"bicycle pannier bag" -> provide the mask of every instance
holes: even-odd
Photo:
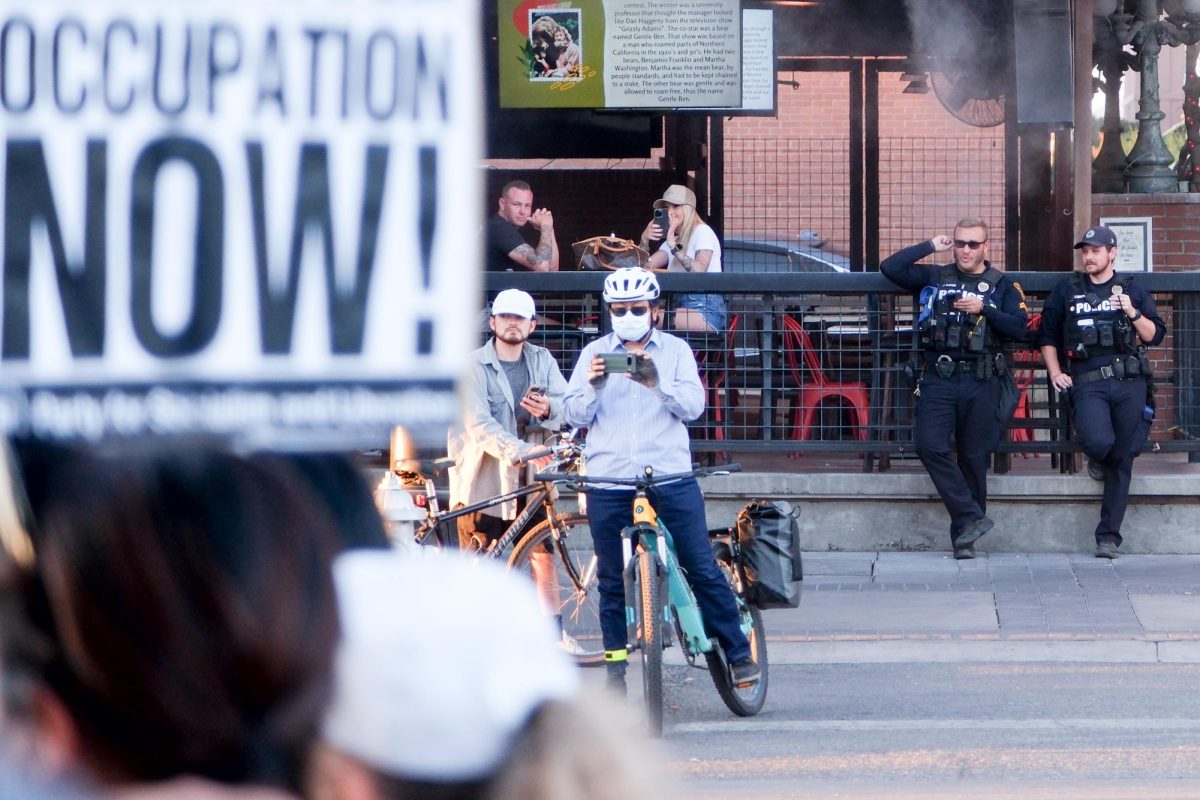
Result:
[[[745,580],[747,602],[761,609],[799,607],[801,590],[798,583],[802,578],[802,563],[799,538],[798,512],[788,502],[757,500],[746,505],[739,513],[735,523],[741,548],[741,559]]]

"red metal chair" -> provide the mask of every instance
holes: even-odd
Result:
[[[730,411],[727,384],[729,376],[729,366],[732,362],[732,354],[735,336],[740,320],[740,314],[730,314],[727,329],[724,336],[724,348],[718,353],[714,353],[710,360],[705,383],[706,395],[706,404],[710,411],[713,422],[713,439],[720,441],[726,441],[728,421]]]
[[[834,382],[829,380],[825,374],[818,354],[808,333],[796,319],[783,315],[783,346],[786,365],[798,395],[792,418],[792,438],[804,441],[811,438],[815,416],[822,403],[831,398],[840,399],[853,413],[854,439],[867,441],[869,418],[869,392],[866,383]],[[805,381],[805,371],[809,377]]]
[[[1012,353],[1012,372],[1015,383],[1020,392],[1017,406],[1012,419],[1032,419],[1032,411],[1028,391],[1033,382],[1039,355],[1036,351],[1020,348]],[[1021,426],[1010,428],[1010,442],[1030,442],[1035,440],[1033,428]],[[1040,328],[1041,314],[1037,312],[1029,315],[1026,326],[1029,331],[1035,332]],[[1022,457],[1028,458],[1030,453],[1021,453]],[[1038,458],[1041,454],[1033,453],[1034,458]]]

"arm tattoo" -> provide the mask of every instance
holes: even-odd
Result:
[[[674,256],[677,261],[681,264],[686,271],[692,271],[694,267],[694,259],[685,253],[675,253]]]
[[[539,245],[538,250],[535,252],[534,248],[528,244],[522,244],[513,250],[510,255],[516,260],[523,259],[530,264],[538,264],[545,263],[549,260],[550,254],[550,249],[549,245]]]

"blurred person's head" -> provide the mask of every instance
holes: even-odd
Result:
[[[267,455],[268,467],[279,458],[284,458],[305,477],[316,499],[323,501],[334,523],[338,535],[337,550],[350,549],[388,549],[390,544],[382,517],[375,503],[371,488],[366,482],[361,471],[347,455],[333,453],[306,453],[283,456]]]
[[[184,445],[136,443],[66,454],[44,490],[36,511],[31,562],[10,572],[0,595],[7,609],[2,621],[6,722],[25,728],[34,755],[51,769],[75,767],[108,789],[122,790],[188,776],[220,783],[297,790],[328,696],[337,624],[330,565],[337,535],[325,505],[311,496],[307,482],[284,458],[244,458],[195,441]]]
[[[644,761],[623,748],[636,737],[578,696],[578,672],[560,648],[553,622],[542,614],[532,585],[497,565],[444,554],[411,560],[394,553],[358,552],[339,556],[334,568],[343,638],[338,650],[334,698],[323,726],[324,741],[314,761],[313,800],[516,800],[609,797],[651,787],[638,772]]]

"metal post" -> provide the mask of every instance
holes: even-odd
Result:
[[[1158,56],[1163,47],[1200,41],[1200,30],[1187,24],[1181,26],[1169,19],[1159,19],[1159,0],[1138,0],[1137,15],[1138,26],[1132,40],[1142,69],[1141,96],[1137,117],[1139,124],[1137,141],[1129,156],[1128,182],[1130,191],[1136,193],[1165,193],[1178,191],[1178,181],[1171,165],[1173,159],[1163,139],[1160,124],[1165,115],[1161,110],[1159,102]]]
[[[1092,191],[1096,193],[1120,193],[1125,191],[1125,172],[1127,165],[1126,155],[1121,144],[1121,125],[1119,105],[1121,84],[1124,71],[1130,66],[1131,59],[1123,50],[1122,42],[1113,29],[1113,19],[1102,18],[1094,28],[1095,35],[1094,54],[1104,79],[1105,108],[1102,129],[1103,136],[1101,148],[1092,165]],[[1079,146],[1086,146],[1088,141],[1082,140]],[[1081,220],[1085,225],[1090,224],[1090,220]]]
[[[1091,104],[1093,90],[1090,55],[1094,49],[1095,23],[1092,0],[1081,0],[1074,4],[1075,69],[1072,147],[1072,192],[1073,202],[1071,213],[1074,225],[1072,243],[1080,238],[1089,226],[1092,213],[1091,197],[1092,193],[1091,152],[1092,121]]]
[[[1159,11],[1157,0],[1138,0],[1137,18],[1142,24],[1134,38],[1134,46],[1139,58],[1141,77],[1137,140],[1129,155],[1128,184],[1131,193],[1165,193],[1178,191],[1177,179],[1170,165],[1173,160],[1162,136],[1160,122],[1166,115],[1161,111],[1159,100],[1158,57],[1163,44],[1162,38],[1163,28],[1158,19]]]

